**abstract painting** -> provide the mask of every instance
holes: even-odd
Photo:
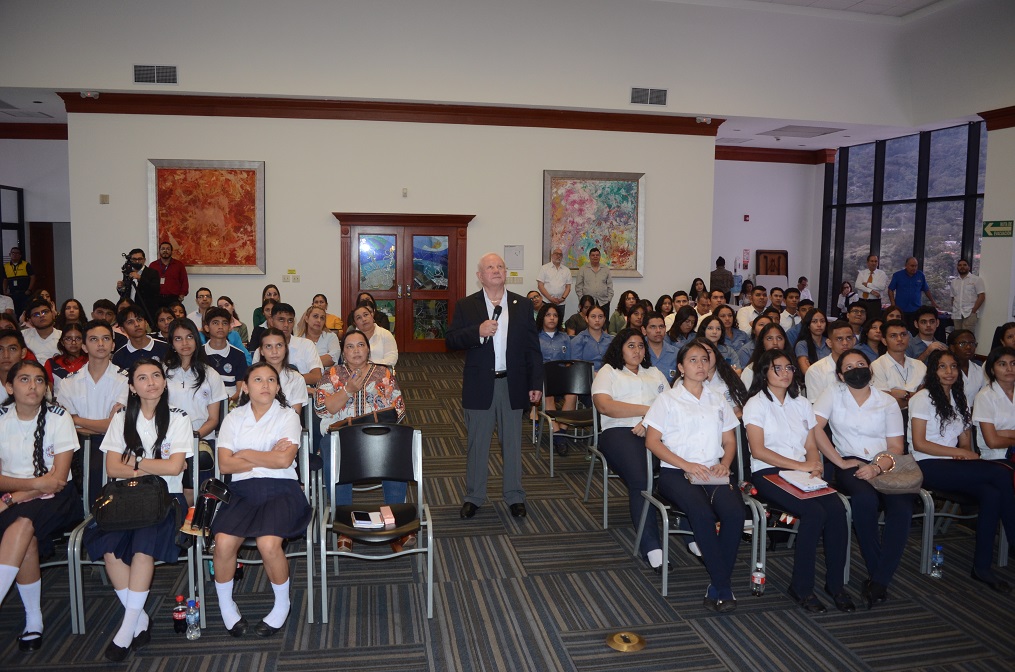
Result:
[[[189,272],[209,274],[265,274],[264,162],[243,161],[158,160],[150,159],[148,163],[149,213],[149,246],[152,258],[156,258],[160,241],[168,241],[174,246],[174,257],[186,265]]]
[[[563,265],[576,270],[588,262],[588,252],[595,247],[602,252],[602,263],[610,268],[614,277],[642,277],[644,254],[644,173],[582,172],[545,170],[544,175],[543,262],[549,262],[551,251],[559,247],[564,253]]]

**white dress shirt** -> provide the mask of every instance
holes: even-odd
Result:
[[[754,425],[764,430],[764,446],[784,457],[801,462],[806,459],[805,441],[809,432],[816,424],[816,418],[811,404],[802,395],[792,399],[787,392],[784,403],[780,403],[775,396],[770,401],[762,391],[748,400],[743,409],[743,420],[745,425]],[[752,473],[775,466],[764,462],[752,455],[751,464]]]
[[[255,418],[250,404],[243,405],[230,412],[223,421],[219,434],[217,449],[225,449],[234,452],[245,449],[269,452],[280,439],[286,438],[298,445],[301,439],[300,417],[290,408],[283,408],[276,399],[269,409],[259,420]],[[287,468],[277,469],[262,467],[255,467],[249,471],[232,475],[232,481],[238,481],[253,478],[274,478],[296,480],[295,459]]]
[[[724,454],[722,443],[722,433],[738,426],[739,422],[731,406],[722,396],[703,386],[700,397],[696,397],[687,390],[680,378],[671,389],[666,391],[657,398],[645,416],[644,424],[659,431],[664,445],[675,455],[687,461],[710,467],[719,463]],[[678,468],[663,461],[662,468]]]
[[[637,374],[624,367],[617,369],[607,364],[602,367],[595,377],[591,390],[593,398],[598,394],[606,394],[616,401],[638,405],[651,406],[658,396],[668,388],[668,383],[664,375],[655,367],[644,368],[639,366]],[[632,428],[642,421],[642,417],[629,417],[615,418],[601,413],[600,424],[603,430],[618,427]]]
[[[822,358],[809,367],[805,375],[805,381],[807,397],[812,403],[816,402],[823,392],[828,388],[835,385],[838,381],[836,374],[836,362],[831,355]]]
[[[871,364],[872,376],[872,381],[875,388],[887,392],[894,388],[903,389],[909,392],[915,392],[923,383],[926,373],[926,366],[923,362],[909,357],[905,357],[905,365],[900,365],[887,353],[878,358]]]
[[[969,272],[965,278],[959,276],[950,281],[950,285],[952,297],[952,304],[951,313],[953,318],[962,319],[970,316],[978,295],[985,292],[983,279]]]
[[[558,267],[551,262],[542,266],[537,276],[537,281],[543,282],[546,291],[552,296],[562,296],[567,286],[572,284],[572,277],[570,269],[562,264]]]
[[[928,390],[924,389],[915,394],[909,402],[909,437],[913,436],[912,419],[920,419],[926,421],[926,441],[953,448],[958,446],[958,440],[964,429],[960,418],[954,419],[942,428]],[[931,459],[953,459],[948,456],[926,454],[913,448],[912,453],[916,460]],[[954,408],[954,399],[949,393],[949,399]]]
[[[736,316],[737,327],[742,331],[748,334],[752,334],[752,324],[755,319],[762,314],[761,312],[755,309],[752,304],[739,309]]]
[[[873,278],[870,283],[867,279],[871,277],[871,272],[867,267],[859,271],[854,287],[860,298],[865,298],[863,294],[868,294],[867,299],[875,299],[871,292],[877,291],[880,295],[880,299],[883,305],[888,304],[888,291],[889,279],[886,273],[879,268],[873,271]]]
[[[983,459],[998,460],[1005,459],[1006,448],[994,449],[987,447],[980,426],[981,421],[992,424],[995,430],[1015,430],[1015,404],[996,383],[992,383],[979,391],[975,398],[973,408],[972,419],[976,427],[977,435],[977,442]],[[1010,442],[1015,446],[1015,441]]]
[[[815,415],[825,418],[831,428],[834,446],[839,454],[846,458],[862,458],[869,461],[876,455],[887,450],[887,437],[903,436],[903,422],[900,408],[893,397],[874,388],[866,401],[860,406],[844,383],[838,382],[826,388],[814,404]]]

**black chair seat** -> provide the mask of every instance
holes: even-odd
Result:
[[[391,528],[377,529],[366,529],[352,526],[352,511],[377,510],[379,508],[367,509],[361,506],[353,505],[336,506],[334,511],[332,529],[336,533],[347,536],[355,540],[370,543],[384,543],[396,540],[404,536],[416,533],[420,530],[421,524],[420,520],[417,516],[418,509],[414,503],[389,505],[395,518],[395,526]]]

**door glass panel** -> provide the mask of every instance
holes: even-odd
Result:
[[[389,317],[389,331],[394,335],[396,328],[396,305],[395,300],[376,300],[377,310]]]
[[[445,236],[414,235],[412,244],[413,258],[413,288],[420,290],[446,290],[448,286],[448,251],[449,237]],[[418,306],[414,314],[419,315]]]
[[[359,237],[359,264],[360,274],[359,283],[361,291],[382,290],[394,290],[395,280],[396,254],[396,235],[362,234]],[[392,305],[391,312],[395,312],[391,301]],[[377,308],[381,308],[380,301]]]
[[[421,340],[444,339],[447,330],[448,300],[413,300],[413,339]]]

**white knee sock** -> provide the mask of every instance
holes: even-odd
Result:
[[[0,601],[5,596],[12,586],[19,571],[19,567],[15,567],[6,565],[0,565]]]
[[[134,635],[136,636],[147,629],[149,624],[149,618],[146,612],[142,610],[140,614],[135,628]],[[127,596],[130,591],[126,588],[114,591],[122,605],[126,609]]]
[[[285,583],[277,585],[271,583],[275,599],[273,610],[262,620],[268,625],[275,628],[280,628],[286,622],[290,608],[290,603],[289,592],[290,582],[288,579]]]
[[[241,616],[232,595],[234,583],[232,580],[222,583],[216,582],[215,585],[221,615],[225,626],[227,630],[231,629],[240,620]]]
[[[113,643],[121,647],[125,648],[129,647],[135,635],[136,628],[144,609],[144,605],[148,597],[149,591],[139,592],[128,590],[126,601],[126,611],[120,628],[113,639]]]
[[[126,604],[128,589],[124,588],[125,589],[115,590],[115,594],[116,594],[122,606],[126,609]]]
[[[662,553],[661,549],[655,549],[648,552],[647,557],[650,566],[654,568],[659,567],[662,563]]]
[[[25,608],[26,618],[26,624],[24,632],[43,632],[43,622],[41,608],[41,579],[30,584],[18,584],[18,590]]]

